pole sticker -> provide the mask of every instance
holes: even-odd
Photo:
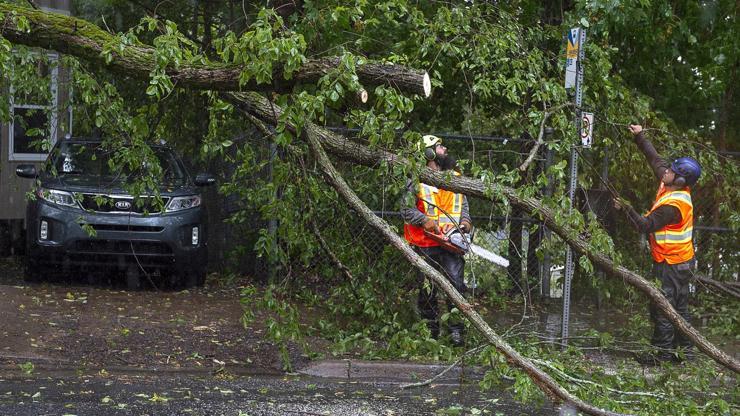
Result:
[[[592,144],[593,140],[593,128],[594,114],[592,113],[583,112],[581,118],[581,133],[580,133],[582,144],[585,147],[590,148]]]

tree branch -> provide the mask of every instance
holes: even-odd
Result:
[[[420,387],[431,384],[432,383],[443,376],[448,372],[460,364],[464,358],[468,355],[474,354],[480,351],[484,348],[488,346],[488,344],[483,344],[462,354],[456,361],[447,367],[442,371],[433,377],[429,379],[420,382],[403,384],[399,386],[402,389],[406,389]]]
[[[718,292],[732,297],[736,299],[740,299],[740,290],[739,290],[726,282],[718,281],[702,275],[697,274],[696,279],[697,281]]]
[[[551,108],[549,111],[545,103],[543,109],[544,113],[541,121],[540,126],[538,137],[526,160],[518,167],[519,171],[524,172],[530,164],[534,159],[540,146],[544,143],[545,125],[550,116],[555,112],[563,108],[574,105],[571,103],[567,103]]]
[[[0,35],[13,43],[44,48],[88,60],[119,74],[149,80],[150,73],[155,67],[155,50],[147,45],[127,45],[113,53],[114,62],[108,63],[102,53],[106,45],[116,41],[115,37],[92,23],[73,17],[41,11],[0,2]],[[339,66],[340,57],[328,57],[309,60],[288,79],[284,77],[282,66],[274,69],[271,83],[257,83],[253,79],[240,86],[241,67],[219,63],[186,63],[176,67],[169,66],[166,72],[173,82],[180,86],[198,89],[229,91],[243,90],[284,92],[289,91],[297,84],[311,84]],[[393,64],[379,63],[367,63],[355,67],[359,82],[366,88],[381,85],[391,86],[409,94],[418,94],[425,98],[431,96],[431,82],[427,72]],[[29,31],[19,29],[13,20],[14,16],[26,18],[31,26]]]
[[[573,383],[593,385],[621,395],[630,395],[648,397],[654,397],[660,399],[665,399],[665,395],[659,393],[641,392],[624,391],[612,388],[589,380],[580,379],[572,376],[559,369],[547,361],[533,358],[532,361],[535,363],[548,368],[563,378]]]

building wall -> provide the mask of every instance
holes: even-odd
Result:
[[[22,251],[23,233],[26,202],[26,194],[31,188],[34,180],[21,178],[15,175],[17,165],[32,163],[39,168],[44,162],[10,161],[9,145],[10,125],[6,123],[0,123],[0,255],[14,254]],[[36,4],[45,10],[69,15],[71,10],[70,0],[35,0]],[[59,73],[57,105],[68,102],[69,94],[69,72],[60,67]],[[68,110],[60,108],[59,112],[57,139],[61,139],[68,130],[69,123]],[[1,99],[9,99],[7,90],[0,94]]]

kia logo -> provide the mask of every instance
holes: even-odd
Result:
[[[132,206],[130,202],[126,201],[118,201],[115,203],[115,207],[118,209],[123,210],[129,210],[131,207]]]

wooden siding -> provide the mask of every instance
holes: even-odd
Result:
[[[16,176],[15,170],[18,165],[32,163],[39,169],[44,162],[9,161],[9,124],[3,123],[0,126],[0,220],[21,219],[25,218],[26,196],[34,181]],[[69,120],[66,104],[69,97],[69,84],[70,80],[69,72],[61,67],[59,72],[57,104],[59,107],[57,140],[62,139],[68,130]],[[43,9],[66,14],[70,13],[70,0],[36,0],[36,4]],[[7,99],[7,90],[0,97]]]

